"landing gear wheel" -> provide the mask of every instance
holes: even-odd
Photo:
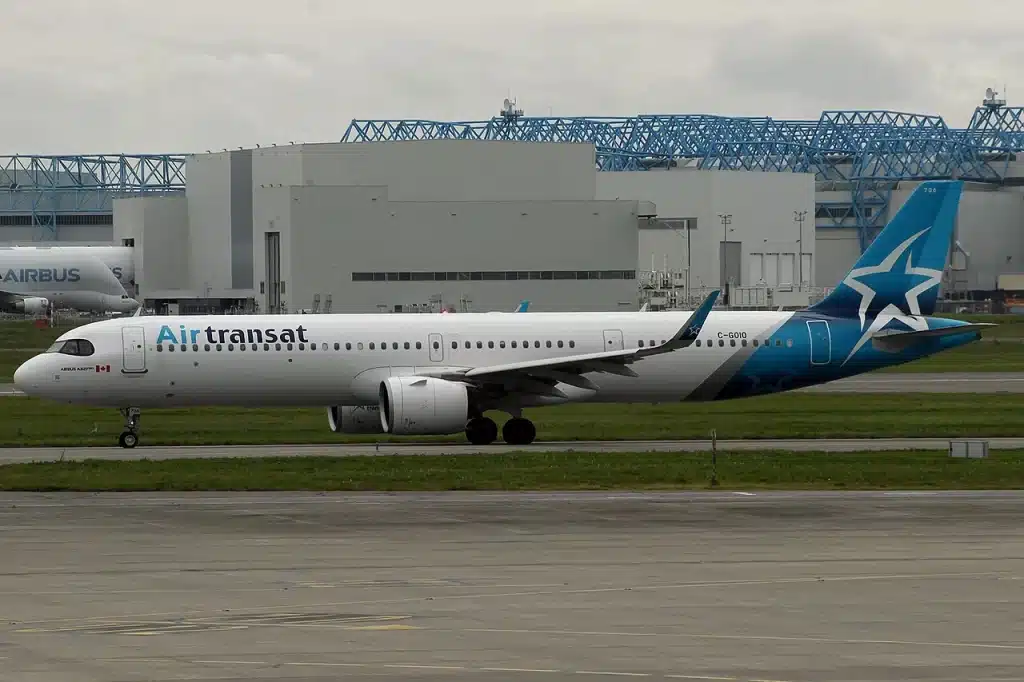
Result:
[[[492,419],[485,417],[478,417],[470,420],[467,425],[465,430],[466,436],[470,443],[474,445],[488,445],[492,443],[497,439],[498,433],[498,428],[496,424]]]
[[[138,442],[138,427],[141,416],[141,410],[137,408],[125,408],[120,410],[125,419],[125,431],[120,434],[118,441],[120,446],[124,448],[134,448]]]
[[[536,436],[536,429],[534,425],[530,420],[520,417],[514,417],[505,422],[502,431],[503,438],[508,445],[527,445],[533,442]]]

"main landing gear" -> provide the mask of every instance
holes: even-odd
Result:
[[[138,408],[124,408],[120,410],[125,419],[125,431],[120,434],[118,441],[120,446],[124,448],[134,448],[138,442],[138,425],[141,418],[141,410]]]
[[[530,420],[522,417],[513,417],[506,422],[502,429],[502,436],[505,442],[510,445],[527,445],[533,442],[536,436],[536,428]],[[492,419],[483,416],[479,416],[470,419],[466,427],[465,433],[470,443],[474,445],[485,445],[492,444],[498,437],[498,427]]]

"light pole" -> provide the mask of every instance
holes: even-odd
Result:
[[[722,265],[723,271],[722,275],[723,287],[725,290],[725,303],[729,304],[728,269],[728,252],[727,247],[729,227],[732,216],[731,214],[717,214],[721,220],[723,228],[722,255]]]
[[[794,211],[794,219],[798,224],[799,235],[798,238],[799,251],[798,258],[798,271],[799,275],[798,286],[798,291],[802,291],[803,280],[802,277],[802,227],[807,211]]]

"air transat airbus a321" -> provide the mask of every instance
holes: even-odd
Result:
[[[135,317],[87,324],[62,335],[50,349],[21,365],[13,379],[25,394],[73,404],[120,408],[127,422],[119,444],[135,447],[141,409],[178,406],[326,406],[329,426],[334,432],[415,435],[464,433],[473,444],[489,444],[498,438],[498,427],[484,412],[496,410],[511,414],[500,435],[511,445],[534,441],[535,426],[521,415],[524,407],[580,402],[663,402],[724,400],[791,390],[914,360],[979,339],[981,325],[932,317],[963,184],[957,181],[923,182],[834,291],[821,302],[798,312],[712,311],[717,291],[692,312],[409,314]]]

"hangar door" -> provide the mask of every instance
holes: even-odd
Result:
[[[280,266],[280,232],[267,232],[265,236],[266,242],[265,255],[266,259],[267,303],[267,312],[272,314],[281,312],[281,302],[282,288]]]

